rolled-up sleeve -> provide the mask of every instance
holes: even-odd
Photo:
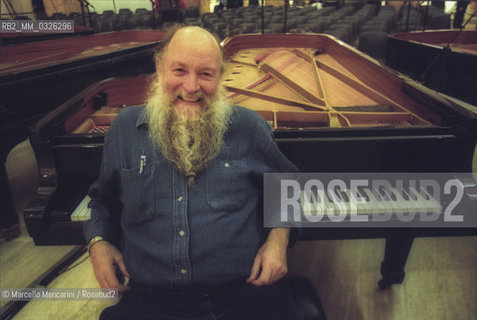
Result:
[[[260,179],[263,179],[263,173],[273,173],[286,172],[290,173],[299,171],[297,167],[281,152],[274,138],[273,132],[270,126],[264,119],[257,115],[257,127],[253,130],[249,130],[254,133],[254,138],[250,140],[255,144],[254,148],[254,157],[258,163],[262,163],[264,166],[260,172]],[[294,244],[299,238],[302,232],[301,228],[297,227],[292,227],[290,233],[289,246],[293,246]],[[270,230],[266,228],[265,230],[267,234]],[[280,212],[275,213],[280,217]]]
[[[88,193],[91,199],[90,205],[91,211],[91,219],[86,222],[84,226],[84,234],[87,241],[96,236],[101,236],[106,240],[116,245],[119,244],[120,229],[119,220],[121,205],[119,201],[120,183],[120,176],[119,174],[121,166],[120,160],[121,148],[121,143],[120,125],[119,121],[114,121],[105,137],[105,140],[99,177],[90,187]]]

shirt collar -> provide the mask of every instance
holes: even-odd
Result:
[[[148,119],[146,113],[146,107],[144,107],[139,113],[138,120],[137,118],[136,128],[139,128],[144,125],[147,127],[148,121]]]

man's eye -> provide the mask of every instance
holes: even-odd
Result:
[[[209,73],[205,72],[201,74],[204,76],[207,77],[213,77],[213,75]]]
[[[172,71],[179,73],[185,72],[184,71],[184,69],[180,68],[177,68]]]

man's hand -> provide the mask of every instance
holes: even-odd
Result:
[[[90,251],[90,255],[96,278],[102,288],[118,288],[118,292],[122,293],[130,288],[119,282],[115,272],[117,267],[124,276],[129,277],[129,275],[127,271],[121,254],[116,247],[106,241],[100,241],[91,246]]]
[[[252,267],[250,275],[246,282],[258,286],[269,285],[281,279],[287,272],[287,259],[286,254],[288,243],[289,234],[290,230],[287,228],[276,228],[271,230],[267,240],[259,250],[256,256]]]

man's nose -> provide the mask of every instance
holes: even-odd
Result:
[[[184,88],[187,93],[192,94],[198,92],[200,89],[199,80],[196,74],[189,74],[186,79],[184,84]]]

